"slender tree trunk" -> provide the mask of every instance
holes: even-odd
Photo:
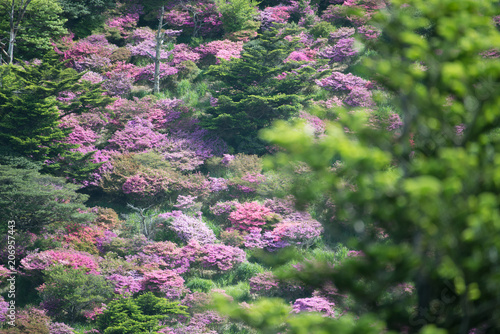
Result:
[[[13,55],[14,53],[14,48],[18,31],[27,9],[27,7],[32,0],[21,0],[19,7],[19,10],[16,18],[16,14],[15,5],[16,0],[12,0],[9,20],[10,29],[8,47],[7,56],[8,54],[8,63],[12,65],[14,57]]]
[[[156,33],[156,44],[154,61],[155,65],[154,80],[154,85],[153,90],[155,94],[159,93],[160,77],[160,65],[161,51],[161,47],[163,43],[163,34],[162,29],[163,25],[164,7],[163,5],[161,8],[158,29]]]
[[[9,64],[12,64],[13,60],[13,52],[15,41],[16,34],[15,27],[14,19],[15,7],[15,0],[12,0],[11,6],[10,17],[10,30],[8,48],[8,52],[7,50],[8,56]]]

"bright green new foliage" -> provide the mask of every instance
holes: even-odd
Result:
[[[64,25],[67,20],[60,16],[63,11],[57,0],[32,0],[28,6],[23,20],[20,25],[19,31],[16,38],[14,57],[29,60],[47,52],[53,50],[53,42],[68,33]],[[12,0],[0,0],[0,34],[2,38],[8,40],[10,28],[9,23],[9,15],[11,8]],[[18,6],[20,2],[15,0],[15,4]]]
[[[229,1],[221,0],[217,0],[216,3],[218,8],[222,15],[222,21],[224,29],[226,33],[236,32],[241,30],[248,29],[252,25],[251,22],[256,18],[257,14],[257,6],[259,2],[252,0],[233,0]]]
[[[305,203],[321,194],[328,194],[336,205],[338,218],[349,222],[356,234],[352,246],[363,251],[364,257],[347,261],[333,268],[308,265],[296,275],[301,279],[317,286],[329,280],[343,293],[349,293],[358,305],[348,310],[359,318],[350,324],[345,315],[338,320],[307,316],[285,319],[289,323],[290,333],[380,333],[376,319],[391,333],[469,333],[473,328],[493,333],[500,331],[500,256],[500,139],[497,134],[500,123],[500,61],[480,55],[487,50],[500,47],[500,35],[493,23],[492,17],[499,14],[497,1],[463,0],[424,0],[396,1],[375,16],[375,22],[383,31],[383,37],[375,47],[378,57],[365,60],[364,69],[394,96],[393,102],[402,112],[403,126],[398,134],[387,134],[386,129],[374,129],[355,113],[340,115],[341,122],[329,124],[326,137],[316,140],[302,125],[291,127],[283,122],[262,133],[263,138],[284,147],[288,153],[279,155],[275,163],[286,165],[290,159],[304,161],[311,167],[310,182],[302,182],[295,192]],[[384,298],[390,289],[408,282],[414,286],[413,294]],[[373,326],[358,328],[370,318]],[[383,240],[379,239],[381,230],[389,236]],[[331,160],[337,161],[332,173]]]
[[[160,320],[167,320],[174,316],[182,315],[186,316],[188,315],[186,311],[187,307],[179,305],[178,302],[172,302],[164,298],[155,297],[153,293],[149,292],[136,298],[122,298],[115,300],[108,304],[105,311],[97,318],[97,323],[102,333],[107,334],[136,334],[157,333],[157,331],[164,327],[159,324]]]

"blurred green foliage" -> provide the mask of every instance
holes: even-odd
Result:
[[[499,14],[497,1],[455,0],[395,1],[374,16],[373,24],[382,29],[382,38],[374,45],[375,52],[357,69],[380,82],[393,98],[391,103],[401,112],[404,127],[395,135],[369,126],[363,113],[340,112],[338,122],[328,124],[326,136],[317,141],[302,123],[277,122],[273,128],[262,131],[262,138],[286,149],[270,163],[294,171],[290,161],[305,161],[309,168],[307,175],[297,175],[293,192],[303,205],[326,195],[335,203],[338,219],[351,225],[356,234],[351,246],[364,252],[364,256],[344,261],[341,266],[307,264],[295,276],[316,287],[330,280],[343,293],[350,293],[357,305],[338,320],[308,314],[291,317],[279,311],[284,305],[276,301],[260,301],[250,309],[226,309],[230,315],[270,332],[279,325],[287,324],[290,333],[400,333],[465,333],[478,328],[493,333],[500,329],[500,312],[497,306],[500,298],[499,258],[500,244],[500,209],[499,138],[494,134],[500,123],[500,63],[498,59],[482,57],[481,52],[500,47],[500,35],[494,26],[492,17]],[[386,298],[387,291],[406,282],[414,283],[414,297]]]

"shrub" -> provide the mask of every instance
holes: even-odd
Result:
[[[87,272],[97,273],[98,265],[95,259],[89,253],[70,250],[49,250],[36,253],[32,253],[21,260],[21,265],[22,269],[30,273],[45,271],[59,265],[74,269],[81,269]]]
[[[228,2],[222,0],[218,0],[216,3],[219,10],[222,15],[221,19],[225,33],[229,33],[244,30],[249,28],[248,21],[252,21],[256,17],[257,13],[257,8],[258,2],[254,0],[235,0]]]
[[[278,279],[274,276],[272,272],[262,272],[264,273],[259,273],[253,277],[249,279],[250,288],[250,292],[258,295],[270,297],[279,295],[279,283]]]
[[[50,223],[61,222],[78,222],[82,223],[92,218],[91,214],[80,213],[78,209],[83,210],[85,209],[84,203],[89,196],[75,192],[81,187],[72,184],[68,184],[65,179],[48,175],[43,175],[34,170],[15,169],[8,166],[0,166],[0,215],[16,221],[16,229],[21,231],[28,230],[35,232],[44,226]],[[2,223],[2,229],[6,229],[6,223]]]
[[[54,322],[49,325],[50,334],[73,334],[75,333],[73,328],[63,323],[58,322]]]
[[[164,224],[167,228],[175,232],[175,233],[180,240],[187,243],[191,240],[195,240],[202,244],[207,244],[215,242],[216,239],[213,231],[207,227],[200,218],[191,217],[184,214],[180,211],[175,211],[158,215],[158,218],[166,220]]]
[[[229,215],[229,219],[235,228],[245,231],[249,231],[253,228],[265,227],[275,216],[270,209],[262,205],[257,202],[249,202],[242,204],[236,204],[236,209]]]
[[[248,281],[253,277],[254,277],[258,274],[263,273],[265,270],[260,264],[248,262],[244,262],[236,268],[232,274],[233,278],[233,282],[235,282],[244,281],[244,282]]]
[[[195,277],[190,279],[189,279],[187,283],[186,282],[186,287],[190,289],[192,291],[205,292],[205,293],[209,292],[216,286],[214,282],[212,280]]]
[[[163,298],[158,298],[149,292],[134,299],[130,298],[120,298],[109,303],[104,311],[97,318],[97,324],[100,331],[105,334],[148,334],[160,330],[163,326],[160,325],[160,321],[169,320],[172,316],[187,315],[185,306],[182,306],[175,302],[170,302]]]
[[[107,301],[113,296],[113,288],[104,276],[88,274],[82,269],[69,269],[62,266],[56,266],[50,270],[46,271],[44,277],[45,282],[37,289],[42,299],[42,303],[49,313],[60,319],[65,319],[74,321],[83,316],[83,310],[90,310],[95,306]]]
[[[46,315],[44,311],[34,307],[29,307],[19,311],[16,315],[15,327],[4,330],[3,333],[8,334],[50,334],[49,328],[50,318]]]
[[[112,274],[114,275],[107,276],[107,280],[109,280],[115,286],[114,293],[122,295],[132,295],[144,289],[141,283],[141,279],[137,277],[131,275],[127,276],[116,274]]]
[[[175,271],[166,269],[168,270],[156,270],[149,272],[144,273],[142,281],[142,289],[152,291],[156,293],[161,293],[169,299],[176,299],[186,292],[186,288],[184,286],[184,279]]]
[[[215,269],[219,271],[226,271],[232,269],[246,260],[246,253],[242,250],[238,248],[224,245],[220,244],[210,244],[204,246],[202,250],[203,254],[205,254],[201,259],[201,264],[206,268],[211,268]]]
[[[335,317],[335,313],[333,308],[334,304],[325,299],[321,297],[312,297],[310,298],[304,298],[298,299],[294,302],[293,307],[293,311],[291,311],[295,313],[304,312],[318,312],[323,314],[323,316],[330,317]]]
[[[235,229],[225,229],[227,230],[221,232],[220,237],[221,242],[227,245],[229,245],[235,247],[239,247],[243,246],[245,240],[243,234],[239,231]]]

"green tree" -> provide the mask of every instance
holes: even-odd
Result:
[[[66,24],[67,28],[73,32],[78,37],[84,37],[91,34],[93,30],[97,29],[103,24],[105,19],[104,14],[106,11],[116,7],[116,1],[112,0],[57,0],[63,11],[62,15],[68,20]]]
[[[13,219],[16,223],[16,229],[20,230],[33,232],[37,231],[42,227],[51,223],[74,222],[84,222],[89,220],[91,216],[87,214],[78,213],[78,209],[85,210],[84,202],[88,199],[87,195],[76,193],[79,188],[77,185],[69,184],[62,178],[41,174],[35,169],[17,169],[10,166],[0,165],[0,214],[5,217],[5,221]],[[2,230],[6,229],[6,223],[2,223]]]
[[[14,48],[17,50],[15,54],[16,57],[27,60],[38,57],[53,49],[52,42],[68,32],[64,27],[65,19],[60,16],[62,10],[56,0],[40,0],[22,1],[0,0],[0,35],[9,37],[14,40],[9,41],[8,56],[8,62],[12,63],[14,55]],[[14,19],[11,23],[9,17],[14,14]],[[27,4],[23,13],[23,7]]]
[[[51,304],[57,308],[54,311],[59,319],[74,321],[83,315],[80,313],[84,310],[89,310],[106,302],[113,297],[113,286],[104,276],[100,275],[89,274],[83,269],[66,268],[63,266],[59,266],[47,271],[44,276],[44,286],[40,293],[44,303]]]
[[[403,126],[397,138],[376,130],[357,114],[342,113],[341,122],[329,124],[327,136],[316,142],[300,124],[294,127],[281,123],[263,133],[264,138],[284,147],[290,155],[281,154],[277,160],[286,163],[291,159],[307,162],[311,169],[311,182],[302,182],[294,193],[306,203],[322,193],[328,193],[336,205],[338,217],[350,221],[357,236],[352,246],[365,252],[363,258],[350,260],[334,268],[309,264],[295,275],[311,284],[320,285],[326,281],[332,281],[342,293],[349,293],[358,305],[350,310],[357,318],[343,317],[337,320],[304,315],[288,319],[290,333],[379,333],[385,327],[388,333],[469,333],[473,329],[496,334],[500,329],[500,279],[499,273],[500,233],[500,165],[500,137],[497,132],[500,122],[500,61],[481,56],[487,49],[500,47],[500,34],[494,27],[492,17],[499,14],[497,1],[455,0],[394,0],[389,8],[376,16],[376,24],[383,29],[383,40],[375,47],[379,55],[365,61],[365,67],[394,97],[394,102],[402,112]],[[415,286],[414,297],[383,298],[388,290],[399,284],[410,282]],[[377,235],[381,228],[389,235],[382,243]],[[338,160],[333,174],[330,162]]]
[[[159,324],[160,320],[166,320],[175,315],[189,315],[186,311],[187,307],[181,305],[177,302],[172,302],[164,298],[155,297],[153,293],[149,292],[136,298],[122,298],[113,301],[107,305],[106,309],[97,319],[97,323],[100,330],[105,334],[144,334],[155,333],[163,327]]]
[[[233,0],[229,1],[223,0],[217,0],[216,3],[219,10],[222,15],[222,21],[225,33],[235,32],[251,28],[253,29],[256,25],[252,22],[257,14],[257,7],[260,2],[253,0]]]
[[[201,123],[204,127],[217,133],[239,152],[264,154],[266,145],[261,141],[256,139],[258,131],[270,125],[273,120],[282,119],[288,119],[296,114],[308,99],[315,78],[324,74],[302,62],[283,62],[300,44],[297,39],[287,40],[285,36],[296,36],[300,30],[293,26],[284,28],[280,32],[276,29],[266,31],[257,39],[246,44],[240,59],[233,59],[229,61],[221,60],[221,64],[211,66],[206,74],[209,79],[214,80],[212,95],[218,99],[217,105],[207,109],[206,116]]]
[[[31,64],[25,64],[7,67],[3,76],[4,83],[0,88],[0,143],[23,155],[32,157],[36,159],[47,159],[61,154],[68,146],[60,143],[72,129],[63,129],[58,126],[62,117],[73,113],[77,114],[89,111],[92,108],[103,107],[110,103],[112,99],[103,95],[103,91],[99,84],[91,84],[86,81],[78,82],[82,75],[60,63],[55,53],[48,53],[39,65]],[[75,95],[68,101],[62,101],[58,98],[62,94]]]

